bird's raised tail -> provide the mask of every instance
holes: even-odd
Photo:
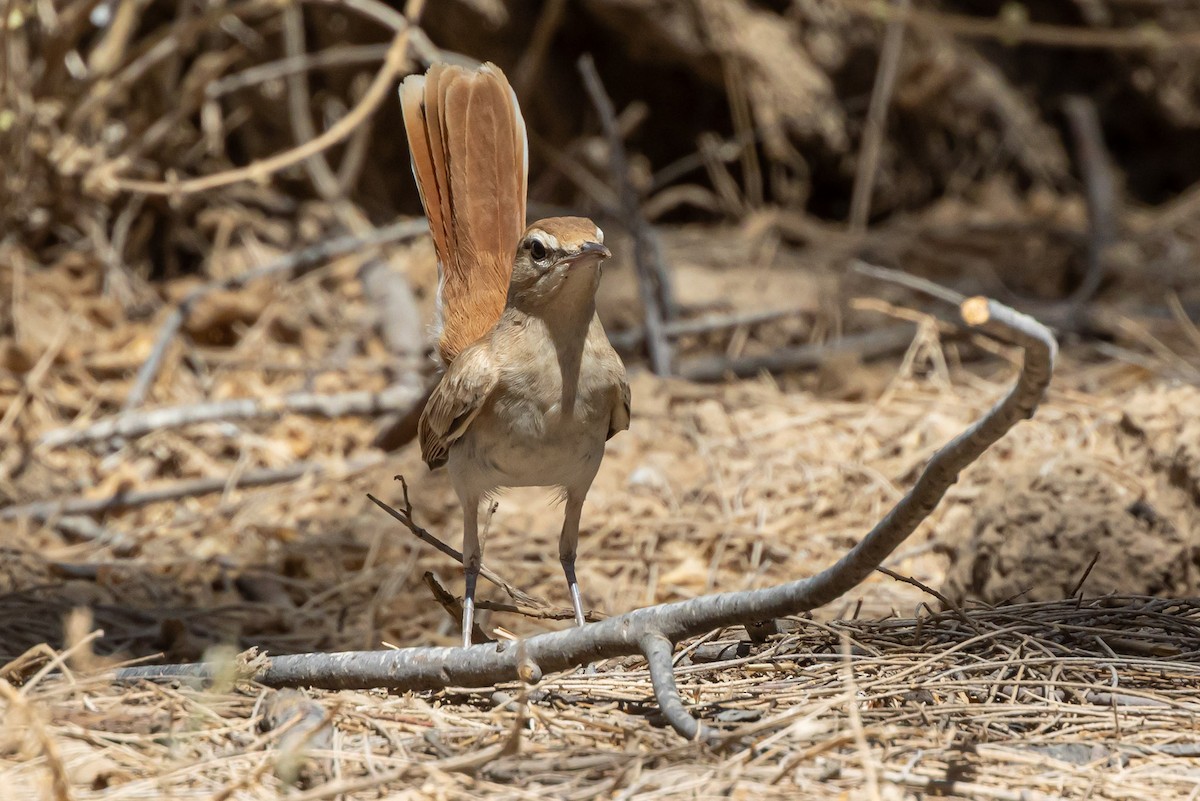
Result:
[[[517,244],[525,226],[527,179],[527,142],[524,122],[514,93],[502,71],[489,62],[474,70],[443,64],[432,65],[424,76],[408,76],[399,91],[414,173],[431,230],[438,261],[438,350],[447,366],[466,347],[492,329],[504,310]]]

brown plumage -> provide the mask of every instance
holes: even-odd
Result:
[[[423,76],[408,76],[400,89],[402,110],[415,173],[433,238],[439,266],[439,354],[447,365],[466,347],[490,330],[502,313],[509,285],[515,248],[525,226],[527,166],[525,125],[513,92],[500,68],[488,63],[473,72],[457,66],[436,64]]]
[[[432,469],[447,464],[451,445],[464,435],[488,403],[500,380],[502,364],[507,361],[519,368],[536,368],[538,353],[528,350],[533,348],[554,354],[567,378],[549,394],[563,406],[561,395],[564,391],[577,393],[582,371],[590,368],[603,386],[610,388],[613,396],[605,399],[611,407],[605,439],[628,428],[630,397],[623,364],[611,347],[593,308],[594,287],[580,280],[581,276],[570,274],[572,282],[580,284],[575,292],[568,291],[566,275],[557,283],[549,271],[538,269],[525,252],[517,255],[509,303],[497,325],[489,333],[461,353],[457,361],[450,366],[429,399],[421,417],[418,432],[423,458]],[[528,228],[522,241],[540,240],[564,254],[579,254],[603,236],[592,221],[575,216],[542,219]],[[543,338],[529,333],[538,331],[538,323],[545,325],[548,331],[557,332],[565,323],[582,324],[580,342],[584,348],[576,357],[580,363],[558,359],[563,348],[546,347]],[[524,383],[529,373],[510,379],[510,383]],[[533,370],[531,374],[544,378],[544,374]]]
[[[463,604],[463,643],[469,646],[473,620],[474,592],[482,556],[478,522],[479,504],[502,488],[521,486],[559,487],[566,501],[558,551],[579,624],[585,619],[574,568],[582,505],[603,457],[606,440],[629,425],[630,395],[623,365],[608,340],[594,308],[601,262],[610,256],[597,225],[577,216],[545,219],[524,228],[527,153],[524,126],[512,92],[499,69],[486,65],[475,71],[436,65],[423,77],[406,79],[400,93],[413,162],[439,261],[440,353],[447,368],[421,414],[418,431],[423,457],[432,469],[446,465],[464,512],[463,560],[466,583]]]

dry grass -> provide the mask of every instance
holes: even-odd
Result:
[[[307,749],[298,775],[290,774],[280,732],[259,731],[269,693],[249,686],[215,691],[158,687],[116,688],[101,676],[46,679],[6,692],[4,780],[22,798],[54,786],[61,797],[117,799],[173,797],[273,799],[291,777],[304,789],[295,798],[428,797],[629,797],[825,797],[844,792],[861,796],[871,777],[884,797],[924,790],[971,798],[1071,797],[1161,799],[1193,792],[1197,783],[1189,768],[1197,752],[1190,728],[1199,710],[1192,691],[1200,671],[1200,609],[1193,602],[1111,595],[1100,599],[1024,604],[881,620],[793,621],[794,631],[761,647],[721,637],[684,649],[678,672],[684,697],[728,736],[721,751],[681,742],[657,722],[648,677],[635,660],[602,663],[594,671],[552,676],[535,689],[500,688],[491,696],[454,691],[416,696],[354,691],[316,695],[334,730],[323,747]]]
[[[766,645],[746,646],[735,629],[682,648],[680,678],[686,701],[729,738],[721,752],[682,742],[659,726],[640,660],[618,660],[493,693],[312,693],[310,701],[228,681],[209,688],[112,685],[105,672],[121,659],[214,660],[236,674],[232,653],[258,645],[271,653],[455,642],[455,627],[420,579],[430,569],[459,590],[457,567],[406,534],[364,498],[369,491],[388,499],[395,472],[409,477],[420,522],[455,544],[459,510],[444,474],[428,474],[411,447],[387,455],[371,446],[380,422],[279,415],[250,422],[214,422],[85,446],[47,447],[42,435],[117,413],[174,306],[200,283],[231,277],[305,244],[392,214],[407,159],[383,116],[322,157],[340,173],[332,195],[313,165],[281,171],[274,181],[163,202],[114,191],[113,179],[213,176],[311,140],[303,114],[280,120],[285,95],[343,130],[383,52],[336,67],[347,42],[381,44],[391,33],[337,10],[309,8],[310,52],[331,60],[304,85],[272,78],[219,93],[284,58],[278,7],[251,0],[196,13],[121,14],[108,28],[83,23],[94,3],[5,5],[3,100],[0,273],[0,797],[272,799],[294,783],[290,798],[873,796],[1168,798],[1200,795],[1195,763],[1196,606],[1147,596],[1195,597],[1200,459],[1195,414],[1200,343],[1195,323],[1196,188],[1158,209],[1128,209],[1110,268],[1129,309],[1095,309],[1110,346],[1068,349],[1046,406],[972,468],[889,567],[948,594],[1045,601],[933,613],[922,590],[881,575]],[[752,354],[853,329],[834,278],[850,253],[870,253],[964,285],[1058,297],[1068,285],[1086,215],[1070,185],[1066,151],[1045,117],[1061,87],[1037,100],[1004,66],[918,19],[896,93],[912,141],[890,140],[880,165],[875,211],[922,209],[860,239],[806,215],[813,164],[841,162],[852,140],[862,82],[842,65],[872,59],[882,26],[826,4],[798,4],[786,17],[743,3],[706,3],[711,31],[673,24],[660,2],[626,2],[567,21],[637,38],[676,62],[609,64],[614,78],[675,86],[678,70],[697,72],[695,107],[731,113],[737,137],[723,144],[662,104],[633,136],[681,144],[684,170],[645,197],[655,215],[694,205],[735,224],[663,232],[684,308],[693,313],[758,310],[766,297],[797,308],[791,319],[686,339],[681,352]],[[585,511],[579,570],[586,601],[607,614],[720,589],[763,586],[817,571],[868,529],[912,479],[930,452],[982,412],[1013,373],[1006,350],[938,339],[928,323],[898,366],[835,360],[813,375],[705,387],[635,375],[633,428],[615,439]],[[386,289],[411,285],[429,320],[433,254],[424,242],[339,258],[292,281],[277,276],[206,297],[173,340],[144,406],[382,389],[414,373],[412,315],[395,315]],[[1111,61],[1097,80],[1142,87],[1132,107],[1155,136],[1124,143],[1120,163],[1147,166],[1195,125],[1193,53],[1167,48]],[[566,599],[554,546],[560,516],[539,492],[510,493],[493,519],[485,559],[521,588],[560,604]],[[3,512],[26,502],[100,498],[212,479],[224,490],[87,516],[7,519]],[[575,55],[560,47],[533,59],[510,51],[529,95],[555,111],[575,97],[542,77],[572,73]],[[600,308],[607,323],[638,324],[628,265],[607,270]],[[1113,26],[1188,31],[1194,10],[1116,9]],[[443,21],[449,45],[469,52],[524,47],[524,39]],[[594,183],[588,137],[535,124]],[[302,479],[243,491],[237,477],[305,464],[315,468]],[[554,624],[495,613],[481,622],[522,635]],[[539,198],[581,201],[552,171]],[[375,257],[385,263],[381,291],[362,272]],[[1171,319],[1128,310],[1167,305]]]
[[[586,672],[550,676],[538,688],[393,696],[378,692],[314,693],[317,728],[259,728],[275,695],[252,687],[182,688],[112,686],[103,672],[113,659],[165,652],[170,659],[227,658],[214,645],[282,652],[454,642],[454,624],[430,598],[420,575],[434,569],[459,591],[458,570],[366,502],[365,492],[398,496],[391,474],[407,474],[420,521],[455,544],[458,511],[445,475],[428,473],[411,447],[387,457],[369,447],[375,424],[358,418],[330,421],[290,416],[247,424],[205,424],[109,445],[48,449],[35,443],[48,429],[114,412],[164,313],[138,321],[105,309],[100,283],[60,266],[25,274],[14,306],[27,321],[34,306],[68,336],[28,324],[6,352],[23,349],[26,379],[4,397],[22,404],[11,425],[22,450],[6,452],[4,490],[15,501],[115,492],[309,460],[331,471],[281,486],[218,493],[88,518],[92,526],[13,524],[1,530],[6,594],[0,597],[5,715],[1,776],[17,797],[126,798],[266,798],[294,779],[303,798],[414,796],[783,796],[941,791],[965,797],[1019,798],[1019,792],[1121,798],[1173,798],[1195,789],[1187,747],[1197,658],[1195,606],[1137,596],[1043,603],[932,614],[922,591],[881,575],[785,636],[733,658],[740,635],[735,629],[684,649],[681,690],[706,720],[729,733],[728,749],[713,754],[657,726],[649,684],[638,659],[614,660]],[[868,528],[913,477],[930,451],[982,412],[1014,372],[1003,350],[983,360],[970,344],[940,343],[927,326],[899,365],[844,365],[836,385],[847,401],[763,380],[708,387],[636,375],[634,427],[614,440],[586,510],[579,573],[588,603],[608,613],[725,588],[762,586],[818,570]],[[940,509],[889,566],[938,588],[979,520],[1016,519],[1031,548],[1061,534],[1030,512],[1045,493],[1074,509],[1102,560],[1084,584],[1084,595],[1134,588],[1144,575],[1105,539],[1137,500],[1190,538],[1197,512],[1190,488],[1200,475],[1194,447],[1178,441],[1196,392],[1155,378],[1171,365],[1150,355],[1137,365],[1099,361],[1071,350],[1045,407],[967,471]],[[353,257],[289,283],[251,287],[246,296],[261,305],[246,322],[218,314],[173,346],[149,401],[155,405],[228,397],[272,398],[294,390],[382,389],[390,362]],[[485,559],[519,587],[559,603],[566,598],[554,550],[558,515],[541,492],[506,494],[493,520]],[[1069,595],[1083,569],[1061,554],[1062,575],[1022,586],[1035,597]],[[1103,502],[1055,495],[1067,472],[1113,485]],[[556,624],[495,613],[483,621],[522,634]],[[389,254],[415,276],[428,255],[422,245]],[[384,462],[347,474],[340,467],[365,458]],[[1183,564],[1173,592],[1193,595]]]

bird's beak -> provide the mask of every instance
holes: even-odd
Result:
[[[600,243],[596,242],[587,242],[580,249],[578,253],[572,254],[565,260],[572,264],[585,260],[597,262],[610,258],[612,254],[607,247]]]

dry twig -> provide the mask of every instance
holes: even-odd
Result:
[[[1095,295],[1106,275],[1106,260],[1109,248],[1116,242],[1117,210],[1117,189],[1113,168],[1107,153],[1095,103],[1089,98],[1074,95],[1066,101],[1065,108],[1074,136],[1081,170],[1084,178],[1089,221],[1087,263],[1084,278],[1065,302],[1070,310],[1068,317],[1070,323],[1077,323],[1083,306]]]
[[[307,475],[316,475],[334,472],[347,474],[362,471],[383,461],[383,455],[373,455],[347,462],[343,465],[333,465],[317,462],[298,462],[279,469],[264,468],[246,471],[238,475],[185,480],[150,489],[124,491],[98,498],[75,497],[58,500],[44,500],[0,509],[0,520],[14,520],[29,518],[43,521],[59,515],[94,514],[138,507],[165,501],[220,492],[230,489],[272,485],[292,481]]]
[[[399,384],[378,392],[354,391],[329,395],[301,392],[277,398],[243,398],[121,413],[82,428],[68,427],[48,431],[39,438],[38,443],[41,447],[53,448],[118,439],[131,439],[155,432],[203,423],[276,419],[285,414],[298,414],[334,418],[352,416],[371,416],[408,411],[424,396],[421,387]]]
[[[618,183],[622,222],[634,240],[634,255],[637,272],[639,292],[645,317],[645,331],[652,368],[657,375],[670,375],[672,367],[671,349],[663,324],[674,316],[674,304],[669,273],[656,235],[641,213],[636,190],[630,181],[626,156],[614,107],[603,86],[590,55],[579,59],[578,65],[591,100],[599,115],[608,144],[613,180]]]
[[[413,518],[413,509],[409,496],[407,483],[402,475],[395,478],[402,484],[403,498],[403,507],[399,510],[385,503],[368,493],[367,498],[404,525],[414,536],[432,546],[461,565],[463,561],[462,553],[448,545],[417,524]],[[513,599],[533,606],[549,607],[548,603],[522,591],[485,566],[481,566],[480,575],[485,579],[503,590]]]
[[[700,335],[717,331],[758,325],[782,319],[799,316],[804,313],[799,309],[769,309],[700,317],[696,319],[676,319],[664,324],[663,331],[670,338]],[[609,332],[609,340],[617,350],[631,350],[643,344],[645,340],[645,328],[634,328],[628,330]]]
[[[887,113],[895,83],[902,51],[905,31],[905,19],[903,15],[909,8],[911,0],[894,0],[893,5],[898,14],[888,21],[864,128],[850,205],[849,226],[851,232],[860,233],[866,230],[886,126]]]
[[[447,613],[450,618],[457,623],[461,622],[463,618],[462,602],[456,597],[444,586],[433,572],[427,570],[423,575],[423,581],[429,589],[434,599]],[[472,642],[492,643],[496,640],[483,630],[478,621],[474,621],[472,627]]]
[[[777,349],[765,354],[731,358],[725,355],[698,356],[680,362],[677,368],[677,375],[693,381],[720,381],[730,376],[747,377],[764,372],[779,372],[818,367],[836,356],[847,354],[859,357],[865,361],[904,351],[912,342],[914,329],[911,325],[902,324],[858,334],[849,335],[827,342]]]

